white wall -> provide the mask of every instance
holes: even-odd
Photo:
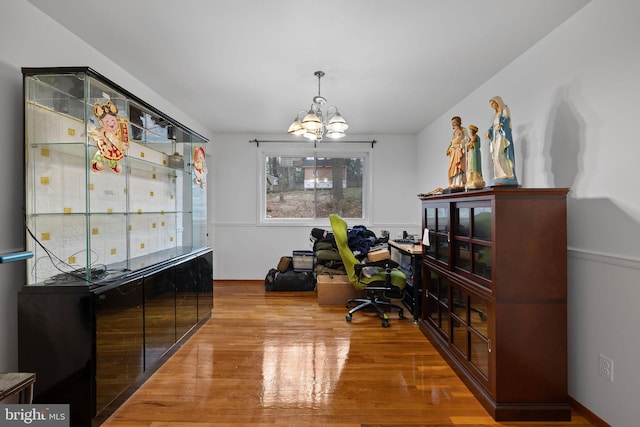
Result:
[[[210,136],[210,132],[130,75],[24,0],[0,0],[0,145],[4,148],[0,157],[0,181],[4,184],[0,190],[0,198],[3,202],[0,208],[0,250],[2,254],[24,249],[23,206],[24,188],[22,108],[23,108],[21,67],[89,66],[172,117],[206,136]],[[18,365],[17,342],[17,293],[25,282],[25,262],[15,262],[0,265],[0,372],[17,370]]]
[[[493,112],[487,103],[491,96],[500,95],[511,108],[519,182],[526,187],[570,187],[568,206],[569,279],[568,288],[569,395],[614,426],[637,425],[640,374],[637,365],[640,348],[640,334],[636,327],[640,322],[640,244],[640,202],[637,173],[640,145],[635,137],[637,120],[640,115],[640,57],[638,53],[640,3],[634,0],[594,0],[573,17],[431,124],[419,136],[419,156],[428,162],[428,166],[420,170],[419,180],[425,188],[445,187],[447,162],[444,152],[451,135],[450,117],[460,115],[466,125],[474,123],[484,132],[491,123]],[[614,360],[614,381],[610,382],[599,375],[598,364],[599,353]],[[489,174],[487,146],[483,140],[484,173]],[[495,48],[499,48],[501,35],[497,31]]]
[[[260,224],[259,199],[260,172],[259,163],[259,149],[266,147],[264,142],[259,147],[249,140],[273,140],[286,138],[282,136],[231,135],[217,135],[208,152],[209,178],[208,192],[209,214],[209,230],[213,230],[209,238],[210,246],[214,247],[214,279],[263,279],[269,269],[274,267],[281,256],[290,255],[293,250],[311,250],[309,235],[313,225],[286,225]],[[417,167],[415,136],[386,135],[377,137],[349,135],[351,140],[376,140],[371,155],[373,187],[372,202],[372,215],[369,222],[363,224],[378,234],[382,230],[388,230],[394,235],[404,230],[411,234],[419,233],[420,221],[419,186],[415,179]],[[325,223],[316,226],[330,230],[328,219]],[[305,142],[305,148],[311,146]]]
[[[526,187],[571,186],[569,198],[569,392],[572,397],[614,426],[635,425],[640,382],[636,364],[640,341],[636,326],[640,321],[637,303],[640,299],[640,205],[635,168],[640,151],[635,126],[640,110],[637,101],[640,97],[640,60],[638,52],[640,4],[633,0],[594,0],[581,11],[428,127],[417,138],[405,136],[373,136],[378,142],[374,150],[375,186],[372,229],[401,230],[419,226],[419,204],[415,194],[446,186],[447,159],[444,153],[451,134],[450,116],[461,115],[465,126],[473,122],[484,131],[491,120],[488,98],[500,94],[512,109],[519,181]],[[0,253],[23,249],[22,212],[22,84],[20,66],[88,65],[195,130],[211,137],[211,133],[117,66],[23,0],[0,0],[0,133],[4,150],[0,160],[2,191]],[[281,255],[308,244],[309,227],[275,227],[258,225],[257,200],[256,146],[247,142],[260,135],[217,135],[209,146],[209,241],[214,248],[215,276],[222,279],[261,279]],[[24,282],[24,263],[0,264],[0,372],[17,369],[16,294]],[[614,359],[614,383],[610,383],[598,375],[598,353]],[[479,48],[499,48],[501,35],[496,29],[496,45]]]

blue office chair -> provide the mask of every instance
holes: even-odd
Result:
[[[400,319],[404,318],[404,311],[402,307],[389,301],[389,299],[402,298],[403,290],[406,285],[406,276],[399,268],[397,263],[389,259],[373,262],[360,263],[348,245],[348,232],[347,223],[336,214],[331,214],[329,218],[337,247],[341,258],[350,281],[355,288],[366,291],[367,297],[347,300],[346,307],[350,309],[346,316],[346,321],[351,322],[353,313],[368,307],[376,308],[382,321],[382,326],[386,328],[389,324],[389,317],[383,308],[398,310]],[[353,304],[358,304],[355,308],[351,308]]]

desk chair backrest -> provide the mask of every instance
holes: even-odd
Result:
[[[362,289],[366,288],[366,284],[360,283],[357,275],[355,271],[355,265],[360,263],[351,250],[348,244],[348,228],[346,222],[336,214],[331,214],[329,217],[336,244],[350,282],[358,289]]]

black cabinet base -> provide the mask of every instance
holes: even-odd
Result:
[[[23,287],[18,296],[18,363],[20,371],[36,373],[38,379],[34,385],[34,403],[47,404],[70,404],[71,426],[83,427],[100,424],[181,346],[196,330],[210,318],[213,306],[212,251],[207,248],[148,268],[138,274],[132,274],[120,282],[98,287],[74,284],[61,286],[32,285]]]

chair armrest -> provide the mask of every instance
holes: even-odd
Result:
[[[386,259],[384,260],[374,261],[370,261],[358,264],[355,265],[355,271],[356,275],[360,276],[361,272],[364,267],[379,267],[385,269],[392,269],[400,267],[397,262],[390,259]]]
[[[365,266],[371,266],[394,269],[399,267],[399,263],[390,259],[384,259],[386,260],[372,261],[368,261],[365,263],[361,265]]]

